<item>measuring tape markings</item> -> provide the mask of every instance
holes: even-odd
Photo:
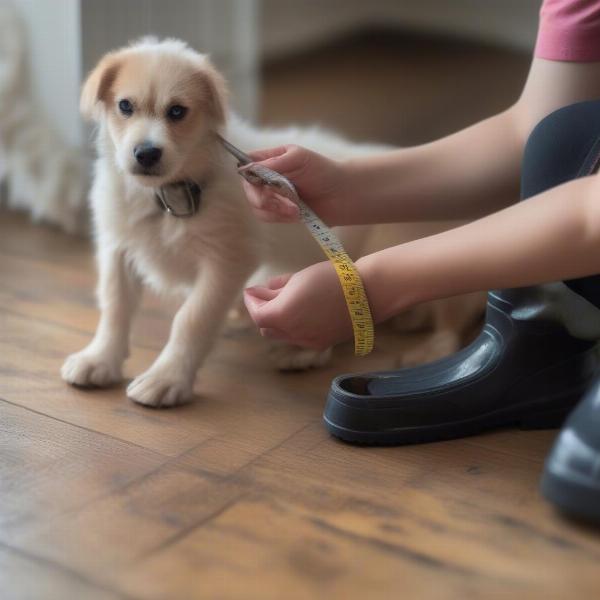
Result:
[[[334,267],[341,285],[353,328],[356,355],[365,356],[372,351],[374,344],[374,327],[370,307],[361,277],[355,265],[334,233],[318,216],[312,209],[301,200],[292,182],[284,176],[262,165],[253,163],[252,158],[219,136],[226,150],[235,156],[241,165],[238,171],[242,177],[255,184],[265,184],[275,188],[298,206],[301,219]]]
[[[364,356],[372,351],[374,343],[374,328],[369,304],[361,278],[356,267],[335,235],[330,229],[297,195],[292,200],[296,202],[299,208],[301,218],[334,267],[341,285],[352,323],[355,343],[355,355]]]

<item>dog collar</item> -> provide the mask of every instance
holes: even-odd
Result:
[[[155,197],[159,208],[173,217],[184,218],[191,217],[197,213],[201,204],[202,189],[199,185],[191,181],[184,181],[162,186],[155,190]]]

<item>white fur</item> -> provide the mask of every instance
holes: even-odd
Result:
[[[268,224],[257,221],[252,215],[232,159],[209,132],[198,140],[193,156],[200,156],[191,168],[195,178],[207,177],[199,213],[191,219],[180,219],[161,212],[154,201],[154,190],[130,172],[130,159],[133,146],[149,136],[165,141],[161,123],[145,119],[130,127],[115,146],[107,118],[100,117],[98,136],[98,157],[91,195],[100,278],[98,292],[101,317],[95,337],[85,349],[67,359],[62,370],[62,377],[71,384],[104,386],[121,380],[123,360],[128,356],[129,328],[143,282],[162,294],[173,293],[182,298],[183,304],[174,319],[169,340],[152,366],[129,385],[126,394],[138,403],[153,406],[170,406],[190,400],[196,373],[212,346],[228,312],[248,280],[263,280],[270,275],[297,270],[323,259],[321,251],[302,224]],[[231,113],[224,135],[242,149],[265,148],[293,142],[339,159],[381,151],[379,146],[354,145],[320,129],[258,130]],[[271,354],[278,368],[305,368],[323,364],[331,353],[276,345]],[[178,41],[159,42],[146,39],[126,51],[157,57],[174,55],[198,65],[206,64],[206,59]],[[369,230],[366,226],[338,228],[338,235],[351,255],[358,256]],[[176,147],[169,147],[165,153],[167,165],[178,165],[183,161]]]

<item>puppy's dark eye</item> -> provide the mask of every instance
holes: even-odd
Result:
[[[123,99],[119,101],[118,105],[120,112],[126,116],[130,116],[134,111],[133,105],[130,101],[126,99]]]
[[[187,108],[180,105],[173,105],[168,109],[166,113],[168,118],[173,121],[177,121],[183,119],[187,112]]]

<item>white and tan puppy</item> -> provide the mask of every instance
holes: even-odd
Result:
[[[223,79],[206,58],[176,40],[159,41],[148,38],[105,56],[85,81],[81,98],[82,113],[98,123],[96,172],[91,194],[99,272],[98,294],[101,316],[95,337],[84,350],[67,358],[62,370],[63,379],[75,385],[105,386],[119,381],[128,351],[130,323],[144,282],[160,293],[176,293],[184,300],[173,321],[169,340],[153,365],[130,384],[126,394],[135,401],[149,406],[172,406],[192,398],[196,372],[212,346],[228,312],[249,278],[296,270],[323,259],[319,249],[302,224],[267,224],[257,222],[251,213],[232,158],[222,149],[216,134],[221,133],[244,150],[296,142],[338,159],[380,150],[380,148],[354,145],[318,130],[258,131],[245,124],[227,111]],[[304,368],[324,363],[329,353],[281,346],[276,358],[279,368]],[[197,185],[202,192],[191,194],[199,202],[197,213],[187,217],[173,216],[160,207],[156,194],[161,186],[168,191],[168,200],[186,211],[188,197],[178,185]],[[366,227],[344,227],[338,232],[351,255],[357,256],[370,230]]]

